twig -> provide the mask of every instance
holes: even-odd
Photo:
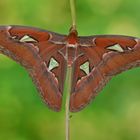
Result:
[[[66,92],[64,93],[68,94],[66,96],[65,113],[65,118],[66,120],[65,119],[66,127],[66,140],[70,140],[70,114],[69,110],[70,100],[71,89],[72,81],[72,67],[67,67],[66,79],[67,87]],[[72,17],[72,28],[76,30],[76,17],[75,4],[75,0],[70,0],[71,15]]]
[[[71,10],[72,22],[72,27],[76,29],[76,15],[75,4],[75,0],[70,0],[70,6]]]
[[[72,67],[68,67],[67,69],[66,80],[67,86],[66,95],[67,93],[66,98],[65,111],[66,115],[65,113],[65,118],[66,120],[65,119],[66,123],[66,140],[70,140],[70,115],[69,108],[70,98],[71,88],[71,84],[72,80],[71,82],[72,78]]]

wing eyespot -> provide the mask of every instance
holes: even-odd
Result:
[[[107,47],[107,50],[116,51],[121,53],[125,51],[124,50],[119,44],[115,44],[115,45]]]
[[[89,61],[88,61],[84,62],[84,63],[80,65],[80,71],[81,69],[80,74],[77,80],[77,85],[79,85],[79,83],[85,79],[87,79],[85,78],[89,75],[90,71],[90,65]]]
[[[89,61],[87,61],[81,65],[80,66],[80,70],[81,70],[85,73],[87,74],[85,75],[88,75],[90,71],[90,66]]]
[[[48,68],[47,66],[49,72],[53,75],[55,81],[58,85],[58,78],[55,72],[55,69],[59,67],[59,63],[55,58],[51,57],[48,64]]]
[[[37,42],[37,40],[36,40],[32,37],[28,35],[24,35],[22,38],[21,37],[19,41],[22,42]]]
[[[59,62],[58,64],[57,60],[55,60],[52,56],[49,62],[48,69],[50,71],[59,66]]]
[[[127,50],[132,51],[133,49],[131,47],[127,47]]]
[[[37,43],[38,42],[35,38],[28,35],[25,35],[21,37],[17,36],[12,36],[11,39],[12,39],[19,42],[24,43]]]

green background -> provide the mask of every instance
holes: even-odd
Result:
[[[49,110],[42,101],[25,69],[8,58],[0,54],[0,140],[63,140],[65,139],[64,130],[65,132],[64,117],[64,111],[57,113]],[[71,140],[140,140],[140,69],[138,68],[123,73],[112,79],[104,89],[88,107],[81,112],[72,114],[71,123]],[[140,37],[140,0],[77,0],[77,24],[79,35],[110,34],[120,34]],[[12,24],[34,26],[45,29],[64,34],[67,34],[70,26],[71,20],[69,5],[68,0],[0,0],[0,25],[7,25]]]

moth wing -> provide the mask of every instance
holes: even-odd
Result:
[[[74,72],[73,81],[75,81],[72,90],[71,98],[70,103],[70,109],[73,113],[80,110],[87,106],[91,101],[101,90],[112,77],[113,76],[131,68],[136,67],[140,65],[140,39],[132,37],[115,35],[97,35],[99,36],[81,37],[80,36],[78,45],[79,43],[80,54],[76,61],[75,60]],[[81,65],[82,65],[87,62],[89,63],[89,73],[85,74],[86,75],[81,75]]]
[[[65,39],[65,35],[62,35],[32,27],[14,26],[0,26],[0,52],[3,54],[8,56],[26,68],[31,76],[36,86],[40,92],[44,100],[48,105],[51,109],[58,111],[60,110],[62,101],[62,96],[64,77],[65,79],[66,62],[64,58],[59,54],[59,50],[66,46],[65,45],[64,41]],[[51,66],[52,60],[54,60],[58,63]]]

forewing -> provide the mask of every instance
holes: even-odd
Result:
[[[100,36],[80,37],[79,40],[79,48],[82,53],[81,54],[77,59],[75,62],[74,73],[74,75],[73,80],[77,82],[73,85],[70,103],[70,108],[72,112],[75,112],[80,110],[90,103],[90,102],[97,94],[106,84],[111,78],[113,76],[131,68],[135,67],[140,65],[140,40],[137,38],[125,36],[109,35],[102,35]],[[88,73],[84,75],[80,75],[81,71],[80,67],[85,61],[89,63],[89,73]]]
[[[65,59],[60,55],[59,50],[60,50],[65,46],[64,40],[65,36],[61,35],[51,32],[30,27],[14,26],[0,26],[0,52],[8,56],[13,59],[17,62],[19,63],[27,69],[37,87],[41,94],[44,100],[48,105],[51,109],[58,111],[59,111],[61,106],[62,100],[63,82],[65,77],[66,63]],[[56,63],[53,62],[55,61]]]

